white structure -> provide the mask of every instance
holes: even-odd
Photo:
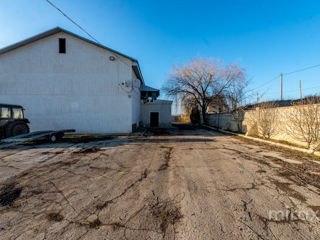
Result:
[[[151,102],[142,102],[141,105],[141,120],[146,127],[157,127],[166,128],[171,126],[172,119],[171,114],[171,109],[172,101],[162,100],[155,100]]]
[[[20,104],[24,106],[26,118],[29,118],[31,131],[49,129],[55,130],[73,128],[79,133],[128,133],[138,126],[141,120],[140,107],[141,103],[140,96],[140,87],[145,84],[137,60],[60,28],[56,28],[0,50],[0,103]]]

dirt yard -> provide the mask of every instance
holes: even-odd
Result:
[[[66,143],[32,145],[0,150],[0,239],[139,239],[258,239],[320,239],[320,176],[320,165],[290,152],[275,150],[270,147],[200,129],[182,130],[159,131],[146,137],[124,137],[85,143]]]

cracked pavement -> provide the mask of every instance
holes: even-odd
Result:
[[[113,139],[86,143],[63,143],[23,146],[0,150],[0,239],[320,239],[319,220],[314,214],[320,216],[320,165],[307,158],[277,150],[269,146],[246,141],[233,137],[202,129],[173,129],[143,137],[121,137]],[[270,211],[282,211],[291,218],[274,219],[269,216]]]

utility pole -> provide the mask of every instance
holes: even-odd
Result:
[[[281,75],[281,92],[280,99],[282,102],[283,98],[283,75],[281,72],[280,77]]]
[[[302,100],[302,93],[301,84],[301,80],[299,80],[299,84],[300,94],[300,100]]]

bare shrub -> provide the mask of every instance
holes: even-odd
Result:
[[[278,107],[277,103],[273,102],[264,102],[259,105],[258,114],[258,119],[257,123],[258,131],[259,135],[266,139],[269,139],[277,133],[277,129],[278,111],[276,107]]]
[[[256,110],[245,111],[245,120],[247,123],[247,135],[251,136],[258,137],[259,134],[258,129],[258,111]]]
[[[246,120],[249,124],[248,135],[255,136],[261,136],[266,139],[269,139],[276,134],[278,129],[277,130],[278,111],[276,107],[279,106],[274,102],[264,102],[260,104],[259,104],[255,111],[253,110],[249,112],[247,112]]]
[[[316,103],[316,98],[310,97],[294,103],[293,102],[293,107],[291,111],[288,112],[287,116],[288,122],[287,127],[287,131],[290,136],[297,140],[305,142],[307,144],[308,148],[319,140],[320,129],[320,122],[319,118],[320,112],[320,105]]]

